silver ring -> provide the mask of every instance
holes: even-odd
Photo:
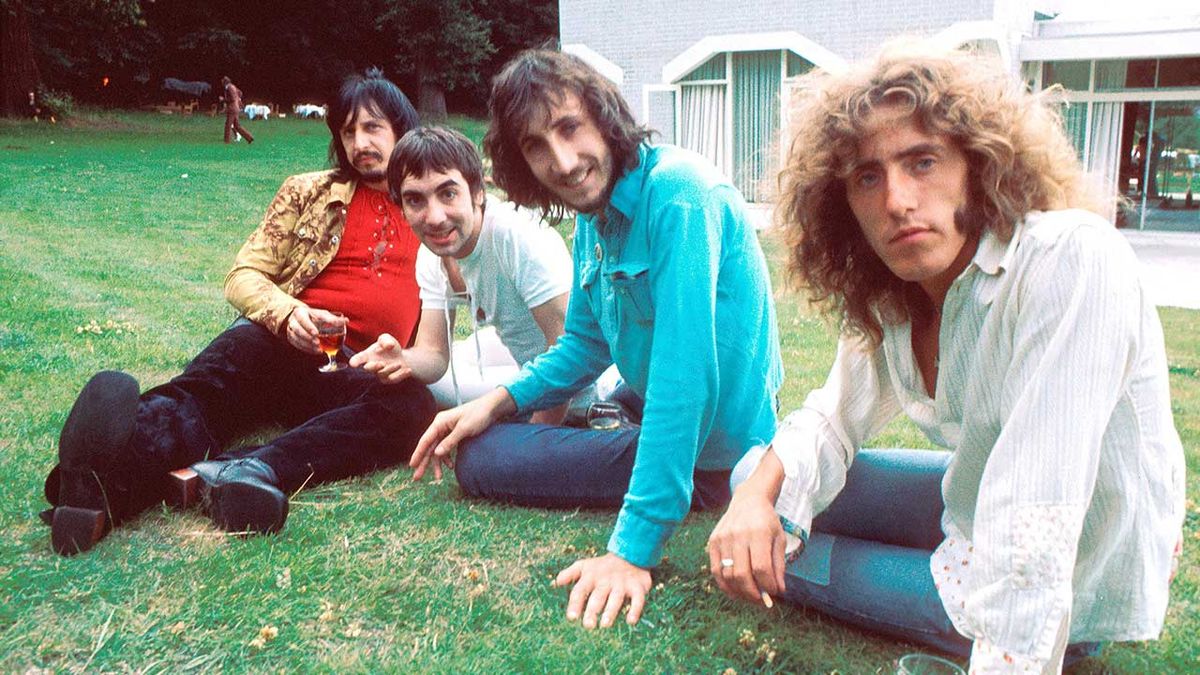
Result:
[[[730,568],[734,567],[734,560],[731,558],[724,558],[720,560],[720,564],[722,568]]]

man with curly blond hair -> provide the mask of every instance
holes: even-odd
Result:
[[[783,421],[770,449],[746,457],[734,471],[735,495],[708,543],[712,575],[726,594],[756,602],[767,592],[869,629],[970,659],[972,672],[1013,671],[1052,672],[1109,641],[1154,639],[1161,632],[1183,515],[1185,463],[1171,415],[1163,334],[1154,306],[1145,296],[1132,250],[1103,214],[1112,204],[1091,191],[1055,114],[991,59],[906,42],[889,44],[877,58],[840,74],[814,73],[804,82],[794,123],[797,131],[781,181],[780,222],[790,240],[792,276],[841,323],[842,335],[829,380]],[[859,450],[900,414],[906,415],[941,451]]]

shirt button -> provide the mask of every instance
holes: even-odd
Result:
[[[340,239],[340,237],[336,235],[334,235],[331,239],[331,243],[335,244],[335,245],[339,243]]]
[[[307,235],[307,230],[303,228],[298,231],[299,236],[304,237]]]
[[[310,259],[309,264],[310,268],[315,268],[317,265],[317,261],[314,259]]]
[[[594,255],[597,261],[602,260],[603,256],[603,252],[601,247],[599,243],[597,243],[594,248]]]

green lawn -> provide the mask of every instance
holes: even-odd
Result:
[[[552,574],[582,554],[603,549],[614,515],[606,513],[522,510],[466,501],[452,482],[412,484],[403,469],[305,491],[296,497],[282,535],[239,540],[217,532],[201,514],[156,510],[118,530],[88,554],[67,560],[51,553],[47,529],[38,522],[43,477],[54,461],[58,431],[79,387],[99,368],[124,368],[148,388],[171,377],[235,316],[221,297],[221,283],[236,251],[287,174],[323,168],[329,132],[321,122],[289,119],[249,123],[257,143],[222,145],[222,118],[93,113],[84,124],[0,123],[0,508],[0,671],[405,671],[618,671],[890,673],[908,647],[840,626],[815,614],[781,606],[771,611],[730,603],[708,583],[703,545],[716,515],[692,516],[670,543],[644,618],[638,627],[588,632],[562,619],[566,593],[549,587]],[[1113,646],[1078,672],[1193,672],[1200,669],[1200,508],[1189,502],[1184,565],[1177,581],[1163,641]],[[1187,447],[1191,493],[1200,487],[1200,312],[1164,310],[1177,426]],[[834,333],[790,292],[777,291],[788,380],[782,398],[785,411],[822,381],[833,355]],[[924,445],[912,426],[896,423],[876,444]],[[477,139],[483,131],[479,121],[455,120]],[[781,248],[767,236],[765,244],[778,271]]]

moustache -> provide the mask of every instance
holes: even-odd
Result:
[[[382,162],[382,157],[380,153],[369,151],[362,152],[356,153],[353,156],[352,161],[356,163],[363,158],[372,158],[378,161]]]

